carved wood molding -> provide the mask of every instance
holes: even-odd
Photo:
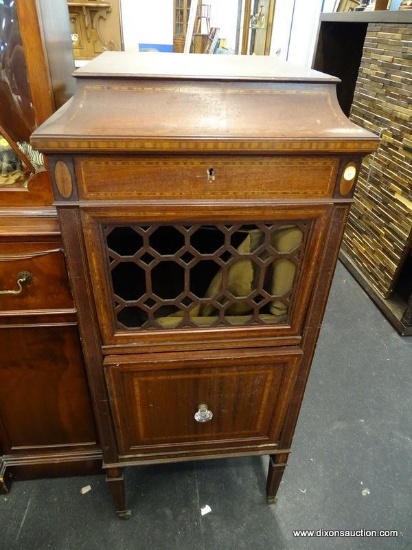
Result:
[[[110,2],[80,1],[68,1],[69,10],[74,54],[76,58],[90,59],[103,52],[109,50],[113,51],[119,50],[119,46],[110,38],[106,40],[102,33],[100,24],[102,19],[107,20],[112,12],[112,6]]]

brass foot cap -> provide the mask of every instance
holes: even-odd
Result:
[[[121,511],[118,511],[116,512],[119,518],[119,519],[126,520],[130,519],[132,514],[131,511],[132,510],[125,510]]]

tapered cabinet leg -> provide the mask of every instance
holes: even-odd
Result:
[[[268,504],[276,504],[277,500],[276,496],[287,462],[288,454],[280,454],[278,455],[270,455],[268,474],[267,481],[266,489],[267,501]]]
[[[8,494],[10,491],[12,482],[12,478],[10,474],[6,471],[6,465],[0,458],[0,494]]]
[[[3,476],[5,477],[0,476],[0,494],[9,494],[9,493],[11,489],[12,479],[9,477]]]
[[[131,516],[131,510],[126,509],[126,505],[125,488],[123,474],[121,470],[117,468],[110,468],[106,470],[106,481],[109,483],[116,512],[120,519],[128,520]]]

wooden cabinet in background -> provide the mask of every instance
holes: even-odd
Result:
[[[74,56],[76,60],[87,60],[92,59],[101,53],[108,50],[115,51],[122,49],[122,38],[120,8],[120,0],[108,0],[104,1],[88,0],[68,0],[68,5],[70,17],[70,26],[73,49]]]
[[[18,0],[0,4],[2,50],[0,54],[2,71],[0,81],[0,127],[2,167],[0,177],[0,492],[8,492],[12,480],[30,477],[87,473],[98,470],[100,454],[97,442],[89,391],[79,339],[76,314],[69,286],[65,260],[49,174],[41,155],[29,146],[30,133],[71,97],[73,90],[72,72],[74,68],[70,39],[68,11],[66,0]]]
[[[412,143],[410,138],[412,131],[412,112],[410,102],[410,89],[412,66],[410,48],[412,32],[412,11],[372,11],[326,14],[321,14],[313,64],[314,68],[334,75],[342,79],[337,88],[339,104],[353,122],[379,135],[380,145],[376,153],[363,161],[358,185],[342,245],[341,260],[400,334],[412,336],[412,208],[411,175]]]
[[[0,363],[0,413],[2,432],[3,452],[8,458],[8,466],[43,465],[43,471],[47,470],[50,459],[50,446],[55,446],[55,455],[58,448],[62,461],[66,453],[66,461],[79,461],[79,456],[88,460],[95,458],[93,451],[95,446],[94,422],[89,400],[89,395],[74,315],[61,315],[56,321],[51,315],[40,325],[35,316],[28,315],[23,319],[0,326],[0,343],[2,350],[2,359]]]
[[[219,56],[106,52],[77,72],[77,90],[70,105],[53,116],[32,135],[32,144],[48,155],[86,363],[107,476],[119,517],[128,518],[121,469],[125,466],[244,455],[271,455],[266,491],[269,502],[273,502],[287,461],[343,232],[362,156],[377,147],[375,136],[349,123],[336,102],[336,79],[311,70],[298,73],[263,56]]]
[[[174,11],[173,22],[173,52],[180,53],[184,51],[185,41],[186,37],[190,6],[190,0],[173,0],[173,7]]]

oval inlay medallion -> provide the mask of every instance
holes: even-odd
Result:
[[[61,196],[66,199],[69,199],[72,194],[73,190],[73,183],[71,174],[69,169],[63,161],[59,160],[55,166],[55,180],[57,188]]]
[[[339,190],[341,195],[344,196],[348,195],[351,191],[356,180],[357,170],[356,166],[354,162],[349,162],[346,166],[343,172],[340,182]]]

